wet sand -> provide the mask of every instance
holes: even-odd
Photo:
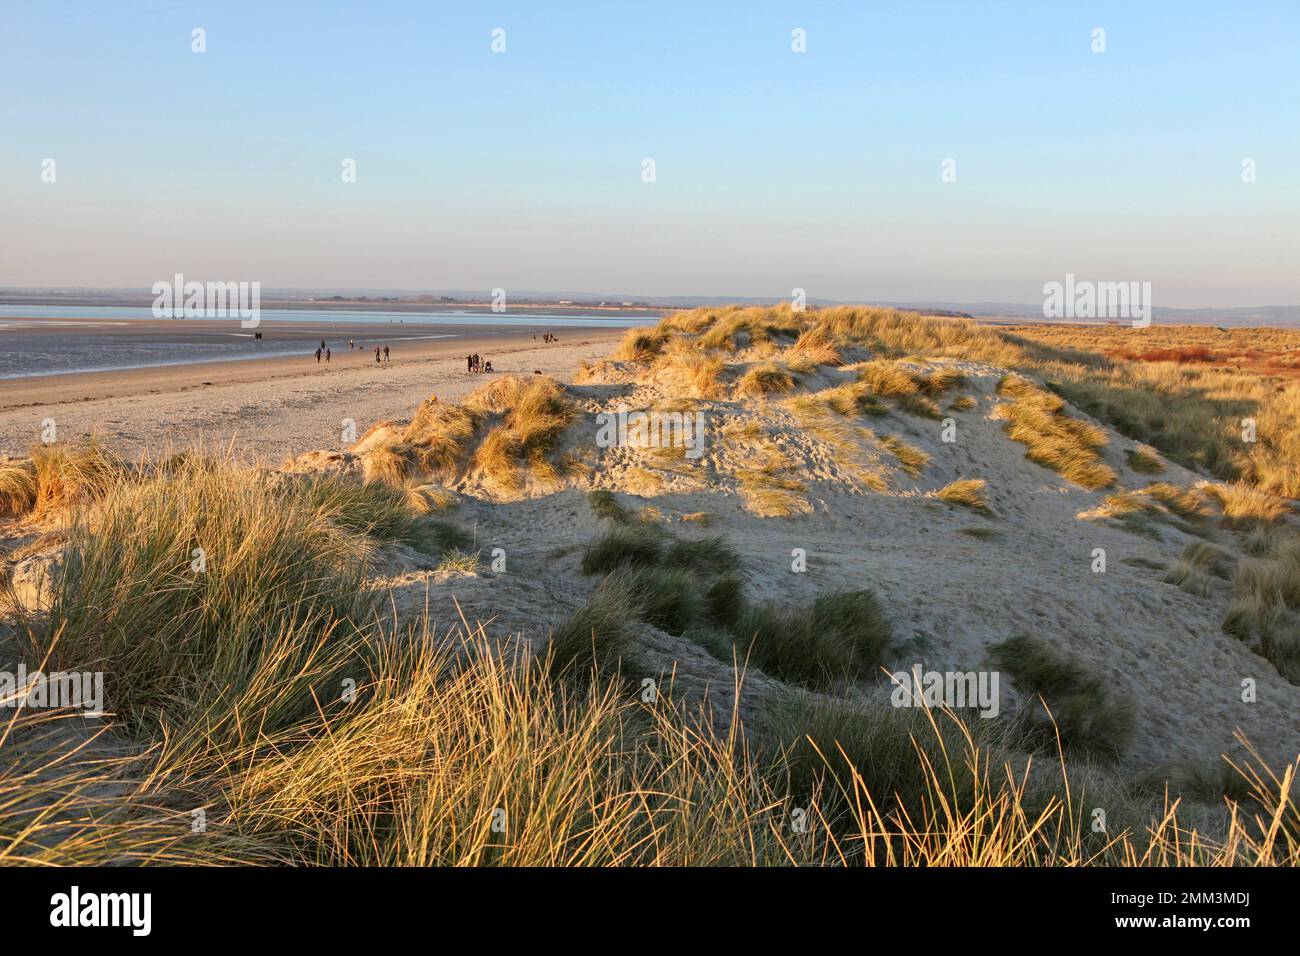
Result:
[[[354,420],[359,433],[379,419],[406,417],[430,394],[456,400],[491,378],[466,372],[465,356],[475,352],[492,361],[495,374],[540,372],[569,381],[581,360],[603,358],[623,329],[551,328],[559,343],[534,342],[531,330],[474,326],[430,326],[333,323],[326,329],[294,323],[262,324],[265,339],[278,345],[288,338],[302,348],[270,357],[0,380],[0,455],[19,455],[40,438],[43,421],[53,419],[60,440],[75,440],[93,434],[125,454],[153,453],[194,443],[231,448],[242,457],[278,463],[283,457],[315,448],[338,446],[342,420]],[[188,323],[184,331],[165,321],[154,331],[149,322],[129,322],[124,329],[95,329],[96,334],[128,334],[155,331],[165,341],[172,330],[188,335],[206,335],[205,322]],[[391,349],[391,364],[376,367],[373,346],[385,342]],[[333,352],[329,365],[314,358],[323,330]],[[6,335],[51,334],[50,326],[10,330]],[[86,331],[71,322],[57,333],[73,336]],[[346,346],[350,336],[361,346],[352,352]]]

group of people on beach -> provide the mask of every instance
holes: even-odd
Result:
[[[558,338],[551,333],[547,332],[543,336],[543,341],[547,343],[553,343],[558,342]],[[533,340],[536,341],[536,334],[534,331],[533,336]]]
[[[494,371],[490,360],[484,360],[476,353],[467,356],[467,371],[470,373],[491,373]]]
[[[391,364],[391,355],[389,345],[382,346],[375,345],[374,352],[376,365],[383,366]],[[323,338],[315,354],[318,365],[324,359],[325,363],[329,364],[331,357],[331,350]],[[359,351],[363,348],[357,345],[353,339],[348,339],[348,347],[350,351]]]

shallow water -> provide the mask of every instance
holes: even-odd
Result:
[[[646,323],[646,318],[597,318],[581,315],[541,315],[521,312],[503,314],[456,311],[393,314],[357,311],[311,310],[261,310],[263,341],[254,341],[252,329],[242,329],[238,320],[189,326],[186,319],[139,327],[129,320],[154,319],[149,308],[53,306],[0,306],[0,380],[78,372],[103,371],[313,354],[320,339],[328,340],[336,355],[346,352],[346,337],[355,337],[363,347],[407,341],[455,338],[475,334],[534,329],[582,328],[617,328]],[[54,321],[67,318],[87,320],[83,322]]]

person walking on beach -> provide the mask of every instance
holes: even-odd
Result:
[[[315,353],[315,358],[319,365],[322,355],[322,351],[319,347]]]
[[[349,342],[349,350],[353,350],[354,346],[353,341],[350,337]]]
[[[384,363],[389,365],[390,361],[390,352],[389,348],[386,344],[383,349]]]
[[[328,348],[326,348],[325,353],[325,361],[327,365],[330,361],[331,355],[331,350]]]
[[[381,351],[379,346],[375,346],[374,352],[376,364],[379,365],[381,361]]]
[[[467,355],[467,373],[471,373],[473,370],[473,359],[472,355]]]

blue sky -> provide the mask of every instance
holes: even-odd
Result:
[[[1167,2],[631,3],[24,3],[2,0],[0,21],[0,284],[145,286],[179,271],[196,278],[260,280],[265,287],[518,288],[668,295],[807,295],[844,300],[1041,300],[1042,283],[1064,277],[1151,281],[1157,306],[1300,304],[1300,4]],[[191,52],[192,28],[206,30],[207,53]],[[807,53],[791,52],[792,29],[806,29]],[[506,29],[506,53],[491,52],[491,30]],[[342,159],[356,159],[357,182],[341,182]],[[1091,52],[1093,28],[1106,29],[1106,53]],[[1257,182],[1241,182],[1242,159],[1256,161]],[[655,159],[657,181],[641,182],[642,159]],[[56,182],[41,182],[43,159],[56,160]],[[956,160],[956,182],[941,182],[941,162]]]

